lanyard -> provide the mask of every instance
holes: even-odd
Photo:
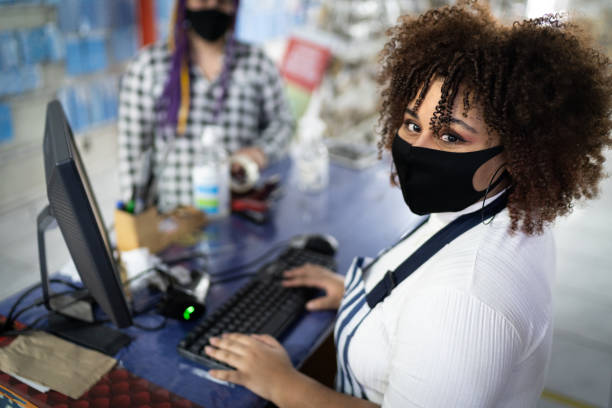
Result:
[[[397,267],[394,271],[387,271],[383,278],[366,296],[367,303],[372,308],[385,299],[397,285],[409,276],[417,269],[446,245],[465,232],[477,225],[485,219],[492,217],[501,211],[506,207],[508,193],[504,192],[500,197],[480,210],[475,211],[471,213],[462,215],[443,228],[430,238]]]

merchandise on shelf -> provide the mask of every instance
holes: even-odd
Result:
[[[83,33],[87,33],[91,31],[103,30],[109,28],[113,17],[111,13],[113,3],[118,0],[110,1],[70,0],[62,0],[58,2],[57,10],[58,16],[58,24],[61,30],[65,33],[73,33],[78,32]]]
[[[392,25],[401,14],[411,11],[405,7],[417,8],[421,2],[403,2],[399,0],[323,0],[319,26],[311,35],[328,42],[332,53],[333,59],[321,86],[322,101],[321,116],[327,126],[327,136],[343,137],[353,132],[353,128],[358,124],[369,122],[378,110],[378,92],[375,78],[378,67],[377,54],[382,48],[386,39],[385,30]]]
[[[0,104],[0,143],[4,143],[13,140],[14,135],[13,130],[12,116],[10,106],[4,104]]]
[[[240,9],[237,18],[236,36],[241,40],[248,42],[261,44],[267,41],[277,39],[289,35],[293,28],[304,23],[307,10],[308,2],[297,0],[242,0],[240,3]]]
[[[108,62],[105,37],[101,34],[91,34],[86,36],[68,35],[66,39],[66,70],[68,75],[80,75],[105,70],[108,66]]]
[[[64,59],[66,53],[64,39],[62,35],[57,26],[53,23],[49,23],[44,26],[45,38],[46,53],[47,61],[56,62]]]
[[[0,96],[12,95],[21,93],[35,89],[42,86],[42,77],[39,65],[35,65],[33,66],[25,66],[3,70],[0,73]]]
[[[65,111],[72,128],[76,132],[82,132],[88,130],[89,128],[116,120],[118,109],[118,78],[115,76],[106,76],[87,83],[65,86],[58,91],[57,96]]]
[[[18,67],[20,62],[19,51],[19,44],[17,39],[13,31],[0,31],[0,71],[7,69],[14,68]]]
[[[21,52],[23,59],[23,63],[27,65],[32,65],[40,63],[47,60],[47,42],[45,28],[43,27],[35,27],[37,28],[18,30],[17,32],[17,36],[19,40]]]

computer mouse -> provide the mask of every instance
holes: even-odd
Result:
[[[313,234],[305,237],[304,248],[315,252],[330,256],[334,256],[338,248],[338,241],[332,236],[328,234]]]

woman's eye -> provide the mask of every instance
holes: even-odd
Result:
[[[412,122],[405,122],[406,127],[410,132],[419,133],[421,130],[421,128],[416,124]]]
[[[440,136],[440,138],[443,142],[450,143],[457,143],[462,141],[462,139],[456,135],[450,134],[447,133]]]

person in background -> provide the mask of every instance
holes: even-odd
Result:
[[[155,44],[143,49],[130,65],[121,80],[118,129],[119,161],[119,179],[122,198],[127,200],[131,197],[144,157],[143,152],[151,150],[153,172],[157,175],[158,208],[162,211],[169,211],[178,206],[192,204],[191,173],[198,144],[205,126],[219,126],[223,129],[222,142],[229,153],[236,155],[246,155],[261,167],[284,156],[294,128],[293,118],[285,99],[281,78],[275,65],[259,48],[237,41],[234,37],[234,29],[238,7],[238,0],[176,0],[171,33],[168,41]]]
[[[535,407],[543,390],[553,331],[552,289],[555,267],[555,251],[550,225],[560,216],[568,214],[577,199],[595,197],[603,171],[603,149],[611,147],[612,77],[610,60],[593,48],[580,29],[557,14],[504,26],[496,21],[485,6],[471,2],[429,11],[416,18],[405,16],[390,32],[391,38],[381,54],[382,107],[380,147],[392,152],[395,179],[411,212],[430,215],[428,221],[373,260],[357,258],[344,278],[313,264],[286,272],[285,286],[317,286],[327,293],[306,305],[311,310],[326,308],[338,309],[335,331],[338,367],[335,391],[296,371],[281,344],[267,335],[226,334],[212,339],[207,354],[236,368],[209,371],[214,378],[243,385],[280,407]]]

